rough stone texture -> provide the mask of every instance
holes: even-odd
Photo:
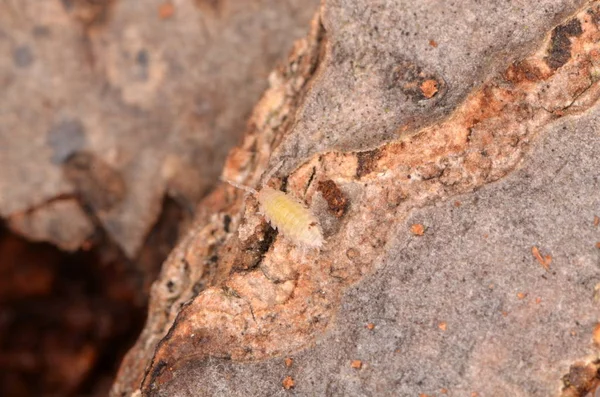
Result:
[[[431,124],[445,117],[475,88],[495,73],[505,69],[510,62],[522,58],[539,45],[546,32],[582,1],[545,1],[534,5],[527,1],[496,2],[466,1],[453,2],[421,1],[409,3],[400,1],[331,0],[323,2],[322,17],[328,54],[320,66],[317,81],[307,94],[303,106],[298,110],[297,123],[292,131],[287,131],[281,145],[275,149],[274,156],[291,156],[296,164],[313,153],[334,148],[345,150],[364,149],[415,131],[421,126]],[[428,78],[438,82],[439,88],[438,94],[428,100],[419,88]]]
[[[226,154],[243,133],[245,120],[265,87],[269,72],[289,49],[294,39],[302,36],[318,2],[266,0],[249,1],[157,0],[81,0],[15,1],[0,2],[0,50],[4,55],[0,60],[1,107],[0,112],[0,217],[9,219],[11,228],[32,239],[51,242],[65,249],[76,249],[84,243],[95,226],[101,227],[131,257],[135,257],[160,212],[164,195],[169,194],[185,207],[192,208],[217,179]],[[69,159],[84,152],[90,167],[80,167],[77,181],[73,182]],[[59,234],[51,225],[56,223],[65,229]],[[94,171],[98,163],[105,171],[99,174]],[[65,206],[55,205],[56,200],[67,200]],[[76,207],[78,200],[88,213]],[[115,180],[118,186],[118,194],[114,196]],[[66,212],[66,204],[75,209]],[[98,209],[97,202],[107,204]]]
[[[395,230],[385,257],[360,283],[345,293],[335,320],[314,345],[301,352],[288,352],[295,359],[290,369],[284,365],[284,356],[258,363],[240,363],[214,358],[194,364],[188,371],[174,371],[173,380],[160,393],[166,396],[209,395],[213,396],[286,395],[280,383],[288,375],[295,381],[293,396],[399,396],[440,395],[440,389],[447,388],[449,396],[468,396],[475,391],[480,396],[550,396],[559,394],[563,377],[575,361],[598,357],[598,350],[589,343],[600,312],[594,297],[594,286],[600,282],[600,251],[594,244],[600,237],[600,230],[592,224],[600,206],[600,181],[597,165],[600,148],[600,108],[590,114],[551,125],[543,132],[544,137],[524,160],[523,167],[509,177],[470,194],[458,196],[415,211]],[[553,257],[549,273],[531,255],[531,246],[538,246]],[[408,227],[415,222],[427,226],[423,237],[413,236]],[[351,360],[362,360],[361,370],[351,368]],[[372,331],[365,326],[370,322],[376,325]]]
[[[599,116],[600,15],[598,2],[495,3],[393,2],[325,1],[308,37],[298,42],[287,64],[271,77],[271,86],[254,110],[243,144],[230,153],[223,175],[229,180],[258,187],[266,182],[304,200],[321,222],[327,242],[320,251],[305,251],[271,229],[257,211],[256,199],[222,184],[201,204],[194,229],[171,254],[153,288],[148,324],[123,364],[112,395],[194,396],[224,395],[443,395],[514,396],[583,396],[596,387],[599,352],[591,340],[599,314],[600,253],[595,245],[600,236],[594,218],[600,209],[597,155],[600,149]],[[272,179],[264,177],[281,160],[285,163]],[[283,364],[287,356],[296,358],[290,368]],[[345,203],[341,212],[333,203]]]

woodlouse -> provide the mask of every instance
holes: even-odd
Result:
[[[324,241],[321,227],[319,221],[311,211],[302,203],[291,195],[264,185],[259,191],[250,187],[226,180],[230,184],[253,194],[259,203],[261,213],[273,227],[280,231],[284,236],[294,244],[298,246],[318,249],[322,246]]]

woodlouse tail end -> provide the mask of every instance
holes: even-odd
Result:
[[[321,231],[319,227],[318,232],[318,233],[308,240],[304,243],[308,248],[320,250],[323,247],[324,243],[324,239]]]

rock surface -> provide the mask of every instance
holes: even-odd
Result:
[[[223,183],[201,203],[194,228],[171,254],[153,288],[148,322],[139,340],[124,361],[112,395],[201,396],[295,395],[362,396],[464,396],[584,396],[596,388],[599,352],[600,229],[599,128],[600,3],[596,2],[487,3],[426,1],[415,3],[356,1],[324,1],[307,38],[298,42],[287,64],[271,77],[271,86],[253,111],[243,143],[229,154],[224,173],[225,178],[259,188],[267,183],[305,201],[320,221],[327,241],[321,250],[306,250],[272,229],[258,212],[256,199]]]
[[[362,396],[438,396],[446,388],[449,395],[468,396],[475,392],[480,396],[545,396],[558,395],[570,365],[598,357],[598,350],[591,342],[599,311],[593,288],[600,282],[600,250],[594,246],[600,238],[600,231],[592,222],[600,207],[597,161],[600,145],[599,123],[600,108],[585,116],[552,125],[524,161],[523,167],[509,177],[470,194],[462,195],[413,211],[404,223],[394,230],[385,256],[363,280],[344,294],[338,311],[328,330],[305,349],[287,352],[294,360],[289,369],[284,362],[285,354],[259,362],[239,362],[215,357],[193,362],[173,373],[173,381],[167,383],[158,394],[171,396],[204,395],[209,396],[285,395],[281,382],[289,375],[295,381],[293,395]],[[547,272],[530,252],[534,245],[553,257]],[[427,227],[423,236],[413,236],[408,227],[416,222]],[[351,368],[352,360],[361,360],[361,369]]]

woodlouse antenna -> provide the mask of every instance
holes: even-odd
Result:
[[[269,171],[265,173],[262,179],[262,184],[266,184],[275,174],[281,167],[283,164],[283,160],[279,160]]]
[[[254,195],[257,195],[257,190],[248,186],[226,179],[222,177],[220,179],[225,182],[237,188],[245,191]]]

